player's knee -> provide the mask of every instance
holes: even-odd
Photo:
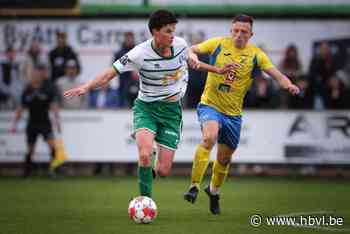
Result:
[[[203,137],[203,141],[204,147],[208,149],[212,149],[215,144],[217,139],[217,135],[213,134],[205,134]]]
[[[139,162],[141,166],[149,166],[151,165],[151,161],[152,147],[140,147],[139,152]]]
[[[170,175],[171,168],[169,167],[160,167],[158,170],[158,175],[162,177],[166,177]]]
[[[218,161],[219,163],[224,166],[228,165],[231,161],[231,157],[222,157],[220,158],[219,156]]]

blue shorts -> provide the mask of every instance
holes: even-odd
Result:
[[[217,121],[219,123],[218,144],[224,144],[228,146],[235,151],[239,143],[241,128],[241,116],[230,116],[222,113],[218,111],[212,107],[202,104],[198,104],[197,111],[198,119],[202,127],[204,122],[211,120]]]

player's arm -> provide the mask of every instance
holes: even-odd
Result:
[[[107,69],[101,73],[94,79],[87,82],[75,88],[68,90],[63,94],[65,98],[70,98],[75,96],[79,96],[83,95],[87,93],[91,90],[99,88],[106,86],[109,82],[111,80],[116,76],[120,75],[119,74],[115,68],[112,67]]]
[[[189,50],[189,58],[188,62],[191,68],[198,70],[210,72],[219,74],[223,74],[229,71],[234,70],[240,67],[239,63],[233,63],[225,64],[224,67],[216,67],[200,61],[197,56],[198,54],[202,54],[198,46],[199,45],[193,45]]]
[[[278,82],[281,87],[289,92],[294,95],[300,94],[299,93],[300,91],[298,87],[291,82],[288,78],[277,69],[274,67],[272,67],[265,70],[263,71],[265,72]]]
[[[13,133],[15,133],[17,131],[17,127],[18,123],[22,116],[23,110],[24,110],[23,107],[19,106],[16,110],[15,112],[15,116],[14,120],[13,125],[10,131]]]

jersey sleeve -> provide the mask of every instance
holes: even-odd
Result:
[[[135,47],[127,53],[113,63],[113,67],[117,70],[117,72],[121,74],[121,73],[134,70],[139,70],[142,65],[143,60],[141,48],[137,47]]]
[[[207,40],[197,45],[200,52],[200,53],[205,54],[212,54],[220,43],[221,41],[221,37],[216,37]]]
[[[180,39],[180,47],[183,48],[184,48],[184,53],[186,57],[184,58],[187,60],[189,56],[188,53],[189,55],[189,46],[185,39],[181,38]]]
[[[274,67],[274,66],[269,57],[260,49],[258,49],[257,55],[257,59],[258,67],[262,70],[266,70]]]

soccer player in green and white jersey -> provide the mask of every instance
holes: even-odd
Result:
[[[133,107],[133,122],[139,159],[139,166],[138,171],[140,195],[151,197],[152,193],[152,177],[151,158],[153,142],[156,141],[158,145],[158,161],[155,169],[159,175],[164,176],[169,175],[172,165],[174,155],[178,145],[181,133],[182,117],[182,109],[180,104],[180,100],[183,96],[186,90],[188,77],[188,63],[191,67],[216,73],[223,74],[234,68],[234,64],[227,64],[219,68],[200,62],[195,54],[190,52],[189,48],[185,40],[174,35],[177,21],[176,17],[170,12],[166,10],[159,10],[151,14],[148,25],[152,38],[136,46],[113,64],[113,67],[108,69],[99,75],[94,79],[82,85],[67,91],[63,94],[67,98],[86,94],[89,90],[101,87],[107,84],[113,78],[126,71],[135,70],[139,72],[140,80],[140,88],[138,96]]]

